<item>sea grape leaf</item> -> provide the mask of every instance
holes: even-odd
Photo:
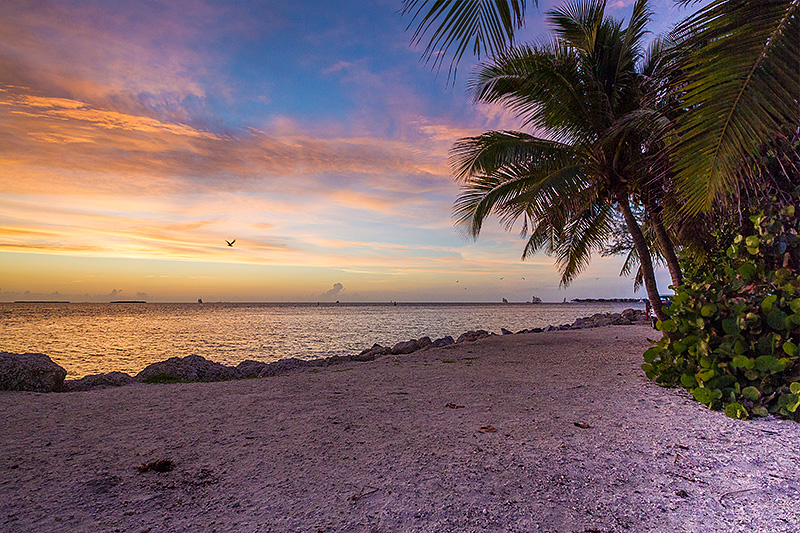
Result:
[[[756,370],[766,373],[772,373],[772,374],[780,372],[784,370],[784,364],[780,360],[773,356],[767,355],[756,357],[755,366]]]
[[[691,392],[694,398],[701,403],[708,405],[713,401],[713,396],[711,390],[704,387],[697,387],[693,389],[692,388]]]
[[[748,418],[748,414],[745,408],[738,402],[734,402],[726,406],[725,411],[726,416],[736,419],[744,419]]]
[[[700,383],[707,381],[713,377],[715,373],[713,369],[708,369],[703,371],[702,371],[695,374],[695,379]]]
[[[800,405],[800,395],[791,393],[793,394],[785,394],[780,397],[779,401],[779,405],[784,408],[791,413],[794,413]]]
[[[760,398],[760,394],[758,388],[751,386],[749,386],[742,389],[742,396],[747,399],[751,401],[756,401]]]
[[[777,295],[773,294],[768,296],[762,301],[761,306],[762,310],[768,314],[771,310],[773,305],[777,299]]]
[[[767,317],[767,322],[770,327],[775,330],[782,330],[786,328],[785,320],[787,316],[784,312],[779,309],[775,308],[770,311]]]
[[[656,325],[658,330],[665,332],[675,332],[677,329],[677,325],[673,319],[669,319],[665,321],[658,321]]]
[[[786,341],[783,345],[783,351],[790,357],[795,357],[798,353],[798,345],[790,341]]]
[[[683,386],[690,389],[699,386],[694,376],[690,374],[685,373],[682,374],[680,379]]]
[[[659,354],[662,350],[659,346],[654,346],[645,351],[643,355],[644,360],[648,363],[653,363]]]
[[[722,321],[722,326],[725,333],[729,335],[734,335],[739,334],[740,330],[739,326],[735,317],[730,317],[732,318],[727,318]]]
[[[737,368],[751,369],[755,367],[755,362],[750,358],[743,355],[736,355],[732,360],[730,364],[732,367]]]
[[[749,280],[756,274],[757,270],[755,266],[751,263],[743,263],[738,269],[738,274],[742,276],[745,280]]]

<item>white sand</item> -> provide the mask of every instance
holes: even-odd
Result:
[[[440,349],[264,379],[206,384],[144,385],[68,394],[0,393],[0,531],[388,531],[546,531],[569,532],[620,531],[796,531],[800,525],[800,424],[778,420],[738,422],[704,408],[676,390],[659,388],[645,379],[639,367],[651,330],[643,325],[496,337]],[[165,458],[177,465],[171,473],[137,472],[136,465]],[[480,427],[492,425],[497,432],[479,433]]]

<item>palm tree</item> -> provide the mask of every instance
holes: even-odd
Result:
[[[457,64],[471,44],[473,53],[480,59],[481,55],[491,56],[498,54],[514,43],[514,33],[524,25],[526,0],[403,0],[402,14],[411,14],[410,27],[417,21],[417,27],[411,40],[417,44],[421,42],[425,34],[432,33],[423,55],[425,62],[433,60],[435,66],[440,67],[451,46],[455,46],[455,51],[451,59],[450,72],[454,75]],[[538,0],[534,0],[534,4],[538,6]]]
[[[674,86],[684,93],[677,105],[687,111],[678,118],[675,143],[671,151],[677,182],[686,198],[685,212],[691,214],[709,210],[715,201],[738,194],[740,180],[757,163],[765,146],[789,138],[800,130],[800,0],[715,0],[681,23],[678,28],[686,54]],[[680,0],[685,5],[697,0]]]
[[[648,296],[659,318],[664,319],[654,273],[650,248],[635,215],[644,180],[646,132],[623,126],[641,113],[643,78],[637,67],[643,55],[642,42],[651,13],[647,0],[636,1],[628,26],[605,16],[605,0],[578,0],[547,14],[556,34],[552,44],[514,47],[481,66],[471,84],[477,101],[505,105],[522,119],[525,126],[544,132],[544,138],[520,132],[490,132],[460,141],[452,151],[453,171],[463,188],[455,206],[455,215],[476,238],[486,217],[495,213],[509,228],[522,218],[523,232],[529,235],[523,257],[543,248],[556,256],[563,284],[568,284],[588,263],[593,251],[599,251],[612,233],[615,213],[621,212],[635,248]]]

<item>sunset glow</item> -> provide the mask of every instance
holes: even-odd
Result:
[[[454,228],[450,210],[459,189],[449,174],[448,151],[456,139],[491,129],[518,128],[516,122],[499,110],[474,105],[465,90],[470,64],[461,65],[454,87],[419,61],[420,51],[411,49],[405,21],[397,12],[401,1],[248,3],[190,0],[142,2],[75,1],[71,2],[5,2],[0,13],[0,302],[24,299],[190,301],[200,298],[211,301],[472,301],[529,300],[533,294],[551,302],[578,297],[633,297],[632,280],[618,277],[621,258],[598,258],[572,286],[562,289],[551,257],[520,261],[524,241],[496,224],[489,225],[476,243]],[[659,11],[654,30],[662,30],[682,15],[671,0],[654,3]],[[626,16],[630,2],[615,2],[612,14]],[[545,28],[533,20],[525,35],[541,35]],[[553,2],[541,1],[538,11],[546,11]],[[668,275],[658,279],[666,290]]]

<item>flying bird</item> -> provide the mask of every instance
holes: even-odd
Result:
[[[520,278],[523,280],[526,280],[526,278],[524,277]]]
[[[503,280],[504,278],[505,277],[500,277],[500,280]]]
[[[233,246],[236,241],[236,239],[231,240],[233,241],[225,241],[229,247],[233,247]]]

